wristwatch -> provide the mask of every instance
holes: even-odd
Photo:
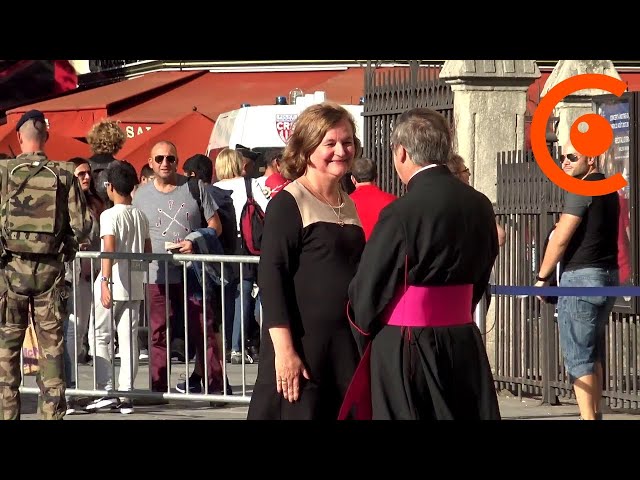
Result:
[[[101,276],[103,277],[100,277],[100,281],[103,282],[108,282],[106,283],[110,284],[112,283],[110,278],[105,276]]]
[[[536,278],[536,281],[540,281],[544,282],[548,281],[551,277],[553,275],[550,275],[546,277],[541,277],[537,274],[535,278]]]

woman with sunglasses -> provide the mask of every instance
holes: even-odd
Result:
[[[76,388],[76,372],[75,368],[76,358],[81,357],[77,353],[82,349],[89,321],[91,305],[91,285],[100,266],[98,262],[94,262],[93,272],[91,266],[91,259],[79,259],[75,264],[75,280],[74,277],[73,262],[69,262],[66,267],[65,280],[69,288],[70,293],[67,305],[68,317],[64,323],[65,353],[64,357],[66,384],[67,388]],[[80,250],[99,251],[100,247],[99,226],[100,214],[105,210],[105,204],[98,194],[93,180],[92,171],[88,160],[81,157],[75,157],[69,160],[76,166],[74,173],[80,184],[92,219],[92,228],[89,242],[80,245]],[[67,397],[67,415],[75,412],[77,408],[77,403],[74,398]],[[76,285],[75,295],[76,303],[74,303],[73,285]]]

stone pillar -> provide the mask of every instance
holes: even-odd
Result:
[[[554,109],[554,116],[560,117],[556,131],[558,139],[558,146],[563,147],[569,139],[570,128],[578,117],[588,113],[594,113],[592,107],[592,96],[611,93],[600,89],[589,89],[578,91],[565,97]],[[560,60],[547,80],[541,94],[542,97],[559,83],[571,77],[581,74],[589,74],[594,73],[607,75],[617,79],[621,79],[611,60]]]
[[[457,151],[464,159],[471,172],[471,183],[473,187],[482,192],[495,204],[497,197],[496,191],[497,179],[497,158],[498,152],[524,149],[525,139],[525,120],[528,87],[541,75],[534,60],[450,60],[445,63],[439,77],[450,84],[454,93],[454,110]],[[494,369],[495,345],[495,328],[491,328],[485,339],[485,343],[490,363]],[[495,317],[495,297],[486,313],[486,325],[493,325]]]
[[[440,78],[450,84],[454,93],[455,132],[457,139],[457,151],[464,159],[471,172],[472,186],[486,195],[495,203],[496,199],[497,167],[497,152],[523,149],[525,138],[525,120],[528,87],[541,75],[534,60],[447,60],[440,74]]]

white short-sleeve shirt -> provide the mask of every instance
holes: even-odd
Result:
[[[131,205],[116,204],[102,213],[100,217],[100,228],[101,248],[104,252],[104,236],[109,235],[115,236],[115,252],[144,253],[145,240],[149,238],[149,223],[147,217],[139,210]],[[112,268],[112,280],[113,284],[112,299],[116,301],[135,300],[144,300],[144,285],[147,268],[147,263],[142,261],[114,260]],[[131,275],[129,280],[129,271]]]

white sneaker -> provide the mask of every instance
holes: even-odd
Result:
[[[65,413],[65,415],[72,415],[76,413],[80,410],[77,406],[77,403],[73,397],[67,397],[66,400],[67,407]]]
[[[146,360],[149,358],[148,351],[146,350],[141,350],[139,354],[139,360]]]
[[[103,409],[113,409],[117,408],[120,400],[116,397],[101,397],[88,404],[85,408],[86,411],[97,411]]]
[[[230,361],[231,364],[237,365],[242,363],[242,355],[241,353],[236,351],[232,351]],[[253,364],[254,360],[250,355],[245,352],[245,364]]]
[[[130,414],[134,413],[134,408],[132,402],[129,400],[124,400],[119,403],[119,407],[121,415],[122,414]]]

